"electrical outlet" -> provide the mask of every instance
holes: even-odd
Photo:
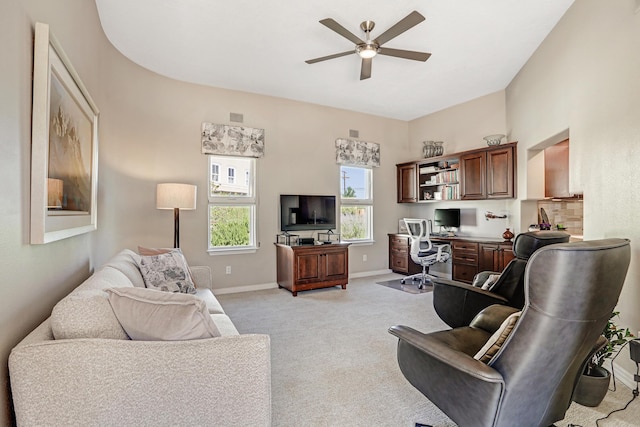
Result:
[[[366,262],[367,260],[367,256],[365,253],[363,256],[363,262]]]
[[[226,270],[225,271],[227,275],[230,275],[231,273],[231,266],[226,266]]]

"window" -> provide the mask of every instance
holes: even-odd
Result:
[[[256,214],[255,179],[255,170],[256,162],[254,158],[218,156],[210,156],[210,170],[211,170],[209,186],[209,253],[230,251],[253,250],[257,247],[255,234]],[[228,179],[226,184],[214,180],[214,165],[228,169]],[[240,173],[244,173],[247,178],[244,183],[235,183],[235,176],[236,170]]]
[[[372,179],[372,170],[368,168],[348,166],[341,166],[340,171],[341,204],[340,211],[340,231],[342,239],[355,242],[360,241],[373,241],[373,202]]]
[[[219,183],[219,172],[220,168],[218,164],[211,164],[211,178],[210,176],[211,182]]]

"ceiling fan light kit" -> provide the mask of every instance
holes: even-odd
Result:
[[[408,15],[376,38],[371,40],[371,32],[375,26],[375,22],[367,20],[361,23],[360,27],[365,34],[367,40],[362,40],[331,18],[324,19],[319,22],[349,40],[355,44],[355,50],[338,53],[305,61],[306,63],[311,64],[348,55],[352,53],[357,53],[362,60],[360,80],[371,78],[371,70],[372,58],[378,54],[425,62],[432,55],[429,53],[388,48],[383,48],[382,45],[425,20],[423,16],[415,10]]]

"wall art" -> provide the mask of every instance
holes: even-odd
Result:
[[[98,110],[81,80],[59,43],[50,32],[48,24],[36,23],[35,30],[34,58],[31,166],[31,219],[30,242],[34,244],[43,244],[92,231],[97,228]]]

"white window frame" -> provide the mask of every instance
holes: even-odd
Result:
[[[249,158],[243,157],[242,159],[250,161],[248,174],[254,178],[249,183],[249,190],[247,196],[235,195],[231,196],[213,195],[210,190],[208,194],[207,220],[208,238],[207,243],[209,255],[218,255],[248,253],[252,253],[256,252],[259,246],[257,242],[257,193],[256,189],[257,177],[257,162],[255,158]],[[212,230],[210,224],[210,209],[212,206],[233,207],[249,207],[249,245],[235,246],[215,247],[211,246]],[[224,163],[218,160],[221,156],[210,156],[209,164],[218,163]],[[209,181],[209,189],[211,188],[211,181]],[[228,168],[233,169],[235,173],[235,168]]]
[[[365,238],[359,239],[348,239],[341,236],[342,239],[353,243],[374,243],[373,234],[373,170],[370,168],[348,165],[342,165],[339,170],[340,186],[340,220],[342,220],[342,207],[350,207],[365,208],[369,227],[366,234]],[[343,193],[342,168],[344,167],[364,169],[366,173],[366,179],[369,191],[368,192],[369,194],[367,198],[344,198]],[[340,224],[340,231],[342,228],[342,224]]]
[[[235,184],[235,168],[233,167],[229,167],[227,170],[227,183],[230,184]]]
[[[211,178],[210,176],[211,183],[212,182],[219,183],[220,181],[220,165],[216,163],[210,163]],[[214,173],[214,169],[215,167],[215,171]]]

